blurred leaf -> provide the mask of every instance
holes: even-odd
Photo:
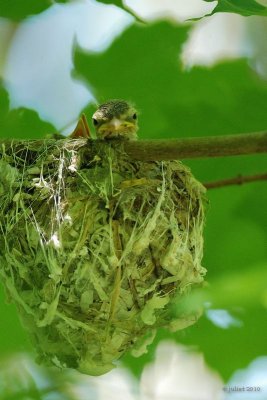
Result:
[[[254,226],[261,227],[262,231],[266,233],[267,221],[267,206],[266,208],[267,195],[265,191],[261,192],[261,185],[253,185],[240,199],[239,203],[237,205],[235,214],[239,218],[243,219],[246,224],[254,223]],[[253,212],[251,213],[247,213],[246,210],[247,205],[253,205]],[[255,202],[255,198],[257,202],[257,207],[254,206]],[[267,247],[266,249],[266,260],[267,258]],[[266,186],[266,183],[262,186],[262,187]],[[265,156],[265,162],[266,160],[266,154]]]
[[[187,297],[182,300],[177,299],[177,305],[174,309],[174,313],[188,312],[188,313],[202,306],[204,308],[207,303],[213,308],[221,309],[238,307],[236,308],[244,307],[248,310],[253,310],[254,308],[263,307],[267,308],[267,275],[266,262],[257,266],[253,265],[249,267],[245,268],[241,271],[227,272],[209,281],[208,287],[192,291]]]
[[[256,266],[252,265],[251,267],[238,272],[230,273],[211,282],[211,286],[209,292],[213,307],[220,308],[226,308],[238,306],[246,306],[247,309],[261,306],[265,306],[267,309],[267,263]]]
[[[29,16],[35,15],[40,13],[44,11],[51,6],[56,3],[67,3],[72,0],[26,0],[23,2],[19,0],[11,0],[13,1],[5,0],[1,0],[0,17],[7,18],[12,20],[19,21]],[[131,9],[124,5],[123,0],[97,0],[98,2],[109,5],[112,4],[119,7],[125,11],[133,15],[138,21],[143,22]]]
[[[16,352],[20,352],[31,349],[29,342],[28,337],[19,320],[18,313],[14,304],[7,304],[5,294],[2,286],[0,283],[0,312],[1,318],[0,341],[0,353],[2,357],[8,354]]]
[[[136,357],[132,356],[130,352],[126,353],[122,358],[120,361],[125,367],[129,368],[135,377],[139,380],[143,371],[145,365],[146,365],[154,360],[154,357],[157,345],[160,341],[156,338],[147,348],[147,352],[143,354],[139,357]],[[166,331],[168,336],[169,336],[170,333]]]
[[[254,0],[218,0],[218,4],[217,5],[210,15],[211,15],[218,12],[230,12],[239,14],[244,16],[259,15],[263,15],[261,16],[267,15],[267,8],[260,4]],[[215,0],[204,0],[207,2],[212,2]]]
[[[122,8],[124,8],[123,1],[121,0],[97,0],[97,1],[102,3],[105,4],[112,4]]]
[[[55,400],[76,400],[79,398],[75,394],[77,388],[81,385],[82,375],[76,374],[71,370],[63,370],[37,365],[34,361],[31,354],[19,352],[6,357],[0,361],[0,400],[46,400],[50,399]],[[91,391],[89,382],[87,385],[87,392]]]
[[[25,1],[17,0],[1,0],[0,13],[0,17],[11,19],[17,21],[21,20],[29,16],[41,13],[42,12],[51,6],[56,3],[65,3],[69,0],[23,0]]]
[[[267,256],[267,251],[266,208],[261,204],[267,201],[267,187],[266,182],[259,182],[247,185],[221,189],[208,192],[208,196],[210,201],[210,206],[207,215],[207,221],[205,229],[205,244],[203,265],[208,269],[208,274],[207,278],[211,279],[225,272],[243,274],[245,270],[257,264],[265,263]],[[251,170],[252,174],[257,169],[258,171],[266,169],[266,157],[251,156],[250,158],[245,157],[241,160],[226,159],[221,163],[210,162],[211,174],[216,175],[216,166],[221,175],[232,176]],[[204,172],[200,165],[199,169],[200,175]]]
[[[139,22],[143,22],[143,20],[138,17],[131,9],[124,5],[124,4],[123,0],[96,0],[99,2],[104,4],[108,4],[108,5],[112,4],[116,6],[121,8],[135,17]]]
[[[8,95],[5,89],[0,85],[0,138],[32,139],[43,138],[47,134],[51,133],[56,132],[56,129],[49,123],[42,121],[39,117],[37,112],[23,107],[17,108],[18,109],[9,110],[9,100]]]
[[[196,325],[190,327],[184,332],[178,332],[175,336],[176,340],[180,343],[192,346],[196,349],[204,353],[206,361],[222,375],[225,380],[229,379],[233,372],[238,369],[246,367],[252,360],[259,356],[266,354],[266,344],[267,312],[265,308],[261,307],[255,307],[253,311],[245,309],[244,311],[236,311],[234,315],[242,322],[242,326],[238,327],[237,326],[226,329],[222,329],[216,326],[205,317],[201,318]]]

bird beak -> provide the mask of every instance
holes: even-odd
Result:
[[[121,120],[117,118],[113,118],[109,123],[108,125],[112,127],[116,130],[118,130],[122,124],[122,121]]]
[[[123,137],[127,139],[129,136],[134,139],[136,138],[136,132],[137,128],[136,125],[129,121],[128,121],[114,117],[111,120],[104,123],[97,129],[97,135],[99,138],[106,139],[116,138]]]

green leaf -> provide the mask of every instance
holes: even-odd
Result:
[[[176,306],[174,310],[175,315],[181,311],[190,313],[194,310],[198,310],[202,305],[203,309],[207,303],[211,304],[212,308],[222,309],[226,309],[246,307],[247,310],[253,310],[254,308],[263,307],[267,308],[267,279],[266,262],[259,265],[246,266],[241,273],[238,271],[228,271],[210,280],[207,288],[197,290],[190,293],[188,297],[184,298],[181,302],[178,297]]]
[[[236,13],[244,16],[259,15],[263,15],[261,16],[267,15],[267,8],[253,0],[219,0],[217,5],[210,15],[211,15],[218,12],[227,12]],[[213,2],[213,0],[204,0],[207,2]]]
[[[228,187],[208,192],[210,203],[205,231],[205,256],[203,262],[208,269],[208,279],[215,277],[227,270],[231,273],[243,274],[245,270],[266,260],[266,251],[267,233],[266,229],[267,219],[266,207],[262,206],[267,197],[267,188],[265,182],[258,182],[242,186]],[[212,161],[208,167],[213,168],[214,179],[211,171],[209,180],[216,180],[216,175],[219,174],[220,178],[224,176],[236,176],[240,173],[245,174],[251,174],[266,170],[266,156],[262,156],[238,157],[237,159],[223,159],[218,162]],[[204,168],[200,167],[200,175],[205,174]],[[195,168],[199,168],[199,164],[194,163]],[[208,166],[208,161],[206,161],[205,169]]]
[[[125,11],[129,13],[133,16],[134,16],[136,20],[143,23],[144,21],[132,11],[129,7],[125,6],[122,0],[97,0],[97,2],[110,5],[111,4],[112,4],[123,9]]]
[[[15,352],[25,351],[25,349],[31,349],[29,342],[28,337],[19,320],[18,314],[16,308],[14,304],[7,304],[2,284],[0,286],[0,311],[2,322],[1,321],[0,338],[0,351],[1,357],[10,353]]]
[[[35,15],[40,13],[44,11],[51,6],[56,3],[67,3],[71,0],[26,0],[23,2],[19,0],[11,0],[13,1],[5,0],[1,0],[0,17],[7,18],[15,21],[19,21],[29,16]],[[97,0],[98,2],[109,5],[114,5],[120,8],[134,16],[136,20],[140,22],[144,22],[141,18],[136,15],[131,9],[124,5],[123,0]]]
[[[1,0],[0,17],[11,19],[17,21],[21,20],[29,16],[38,14],[42,12],[51,6],[55,3],[65,3],[69,0],[24,0],[26,1],[14,0],[11,1],[7,0]]]
[[[50,123],[42,121],[39,117],[36,111],[31,110],[23,107],[17,108],[18,109],[9,110],[9,100],[8,95],[5,89],[0,85],[0,138],[32,139],[43,138],[46,134],[50,134],[57,131]]]
[[[216,326],[205,317],[201,318],[197,324],[187,329],[185,334],[179,332],[174,336],[178,342],[192,347],[196,350],[203,352],[206,360],[210,366],[220,372],[225,381],[229,379],[235,370],[247,367],[249,363],[257,357],[266,354],[266,332],[267,326],[266,309],[262,307],[256,307],[253,311],[245,309],[235,312],[234,316],[241,322],[241,326],[237,326],[226,329],[222,329]]]

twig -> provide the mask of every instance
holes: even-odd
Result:
[[[211,189],[218,188],[231,185],[240,185],[246,183],[255,182],[253,181],[267,180],[267,173],[263,174],[259,174],[251,176],[246,176],[238,175],[237,177],[228,179],[205,183],[203,184],[207,189]]]

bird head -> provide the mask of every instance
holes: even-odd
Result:
[[[101,139],[109,139],[118,138],[128,140],[133,140],[137,139],[137,132],[138,128],[137,119],[137,112],[135,108],[128,102],[123,100],[110,100],[105,103],[101,104],[93,115],[92,119],[95,127],[97,137]]]

